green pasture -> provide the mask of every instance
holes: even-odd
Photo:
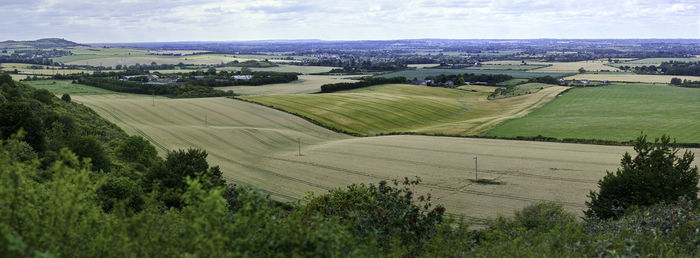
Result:
[[[68,94],[76,95],[81,94],[114,94],[115,92],[103,89],[85,85],[79,84],[74,84],[69,80],[41,80],[37,81],[25,81],[24,83],[28,84],[36,88],[49,90],[51,92],[57,95]]]
[[[515,78],[531,78],[548,76],[559,77],[570,75],[570,73],[548,72],[532,72],[512,70],[477,69],[418,69],[414,70],[407,70],[385,74],[378,76],[379,77],[389,78],[394,77],[405,77],[409,79],[417,78],[419,79],[423,79],[427,76],[434,76],[442,74],[450,75],[455,74],[464,74],[468,73],[479,74],[504,74],[512,76]]]
[[[509,121],[489,131],[486,135],[508,137],[541,135],[554,138],[596,139],[618,141],[629,141],[638,136],[643,132],[651,137],[658,137],[665,133],[684,143],[700,143],[700,89],[684,88],[668,86],[644,84],[616,84],[610,86],[587,88],[576,88],[562,95],[543,107],[522,118]]]

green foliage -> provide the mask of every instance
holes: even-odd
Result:
[[[208,155],[206,151],[192,148],[187,150],[180,150],[168,152],[164,163],[153,167],[148,171],[147,177],[148,185],[153,188],[162,190],[159,199],[163,201],[170,207],[181,207],[183,203],[179,197],[186,188],[186,178],[198,178],[205,189],[211,189],[225,185],[225,181],[218,166],[210,168],[206,159]]]
[[[93,136],[76,136],[71,139],[69,143],[70,149],[72,151],[77,155],[82,158],[89,158],[91,162],[93,170],[100,171],[109,172],[111,168],[111,162],[101,143]]]
[[[403,247],[410,254],[415,254],[423,250],[423,242],[435,235],[438,226],[442,221],[445,210],[443,206],[432,207],[430,194],[415,197],[412,187],[420,183],[420,179],[410,180],[406,177],[401,184],[394,179],[393,185],[388,185],[386,181],[382,181],[377,185],[371,184],[349,185],[346,190],[339,189],[330,191],[328,195],[307,197],[308,203],[305,207],[308,215],[320,214],[325,217],[338,217],[340,224],[346,224],[354,234],[363,238],[376,240],[378,245],[387,248],[397,244]]]
[[[117,147],[115,151],[115,155],[121,160],[138,164],[140,169],[138,169],[142,171],[147,167],[152,167],[156,162],[160,160],[157,154],[158,154],[154,146],[144,138],[139,136],[130,136],[121,142]]]
[[[44,130],[42,122],[32,109],[29,103],[23,102],[10,102],[0,105],[0,134],[7,139],[11,135],[23,128],[26,133],[24,140],[31,145],[34,150],[38,151],[42,151],[46,148]]]
[[[49,91],[44,89],[40,89],[35,91],[34,90],[33,97],[34,98],[41,102],[45,104],[51,104],[53,99],[56,97]]]
[[[646,140],[644,135],[637,138],[634,149],[637,154],[633,159],[629,153],[625,153],[621,161],[621,166],[615,173],[607,172],[606,176],[598,182],[599,192],[590,192],[591,201],[585,204],[589,207],[585,214],[589,217],[612,218],[619,218],[627,208],[634,206],[647,206],[664,201],[669,202],[677,199],[682,196],[696,200],[698,192],[698,167],[691,167],[694,156],[690,151],[686,151],[682,156],[677,155],[679,148],[671,142],[670,137],[663,136],[652,144]]]
[[[96,192],[99,198],[102,208],[105,212],[109,212],[118,205],[124,205],[127,210],[131,212],[137,212],[141,210],[145,203],[143,191],[138,183],[124,176],[118,176],[112,173],[105,175],[104,180],[97,189]]]
[[[69,94],[65,93],[67,94],[63,94],[61,98],[61,100],[67,102],[71,102],[71,98]]]

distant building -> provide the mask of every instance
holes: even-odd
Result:
[[[253,75],[235,75],[231,77],[235,80],[249,80],[253,78]]]
[[[203,79],[206,77],[204,76],[195,76],[192,78],[199,80]]]
[[[412,83],[411,84],[419,85],[423,86],[427,86],[433,83],[435,81],[431,80],[414,80],[410,82]]]
[[[488,83],[486,82],[475,82],[471,84],[475,85],[488,85]]]

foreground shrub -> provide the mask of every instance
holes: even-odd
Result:
[[[415,197],[412,187],[420,183],[420,179],[410,180],[406,177],[402,183],[394,179],[391,185],[382,180],[378,185],[353,184],[344,189],[331,190],[328,195],[307,197],[308,203],[306,207],[308,217],[318,214],[324,217],[336,217],[341,224],[347,225],[354,235],[364,239],[374,239],[378,245],[383,247],[387,250],[401,246],[412,249],[398,255],[414,254],[422,250],[424,242],[436,234],[438,224],[442,223],[445,208],[441,206],[432,207],[430,194]]]
[[[677,155],[679,148],[670,142],[670,137],[664,136],[652,143],[647,142],[646,136],[639,136],[633,146],[637,156],[633,159],[629,153],[625,153],[621,161],[621,167],[614,173],[608,172],[604,178],[598,182],[600,188],[598,193],[591,191],[589,196],[592,200],[586,203],[588,209],[585,213],[587,217],[612,218],[618,218],[624,214],[625,209],[636,205],[641,206],[648,206],[662,201],[671,202],[682,196],[686,196],[690,199],[696,199],[698,191],[698,170],[696,166],[691,167],[694,156],[690,151],[686,151],[681,157]]]

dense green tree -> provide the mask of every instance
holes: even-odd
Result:
[[[142,137],[138,136],[130,136],[120,143],[117,147],[115,151],[116,156],[120,159],[129,162],[137,163],[144,167],[151,167],[158,159],[157,152],[154,146],[150,144],[147,140]]]
[[[39,152],[43,151],[45,148],[45,135],[42,122],[33,112],[28,103],[22,102],[10,102],[0,105],[0,134],[6,139],[13,134],[15,134],[22,127],[26,133],[24,139],[24,140],[31,145],[33,149]]]
[[[96,192],[100,200],[101,205],[104,211],[109,212],[119,204],[124,205],[130,212],[137,212],[141,210],[145,203],[143,191],[138,183],[126,177],[116,175],[112,173],[107,173],[101,185],[97,188]]]
[[[71,102],[71,96],[68,94],[63,94],[61,98],[61,100],[67,102]]]
[[[45,89],[39,89],[33,92],[33,98],[34,98],[41,102],[45,104],[51,104],[54,97],[54,95],[49,91]]]
[[[669,202],[677,200],[680,196],[684,196],[693,200],[697,198],[698,190],[698,170],[697,166],[691,166],[694,156],[690,151],[684,152],[682,156],[678,154],[679,148],[671,142],[670,137],[666,136],[656,139],[654,143],[647,142],[646,136],[640,136],[635,140],[634,149],[638,156],[633,158],[629,153],[625,153],[621,161],[621,166],[615,173],[607,172],[606,176],[598,182],[599,188],[598,192],[591,191],[590,195],[591,201],[586,203],[589,209],[585,212],[588,217],[611,218],[617,218],[624,214],[625,209],[634,206],[647,206],[664,201]]]
[[[93,136],[76,136],[70,140],[69,145],[70,150],[74,152],[77,155],[82,158],[90,158],[93,170],[97,171],[101,170],[105,172],[110,171],[111,166],[111,162],[101,143]]]

